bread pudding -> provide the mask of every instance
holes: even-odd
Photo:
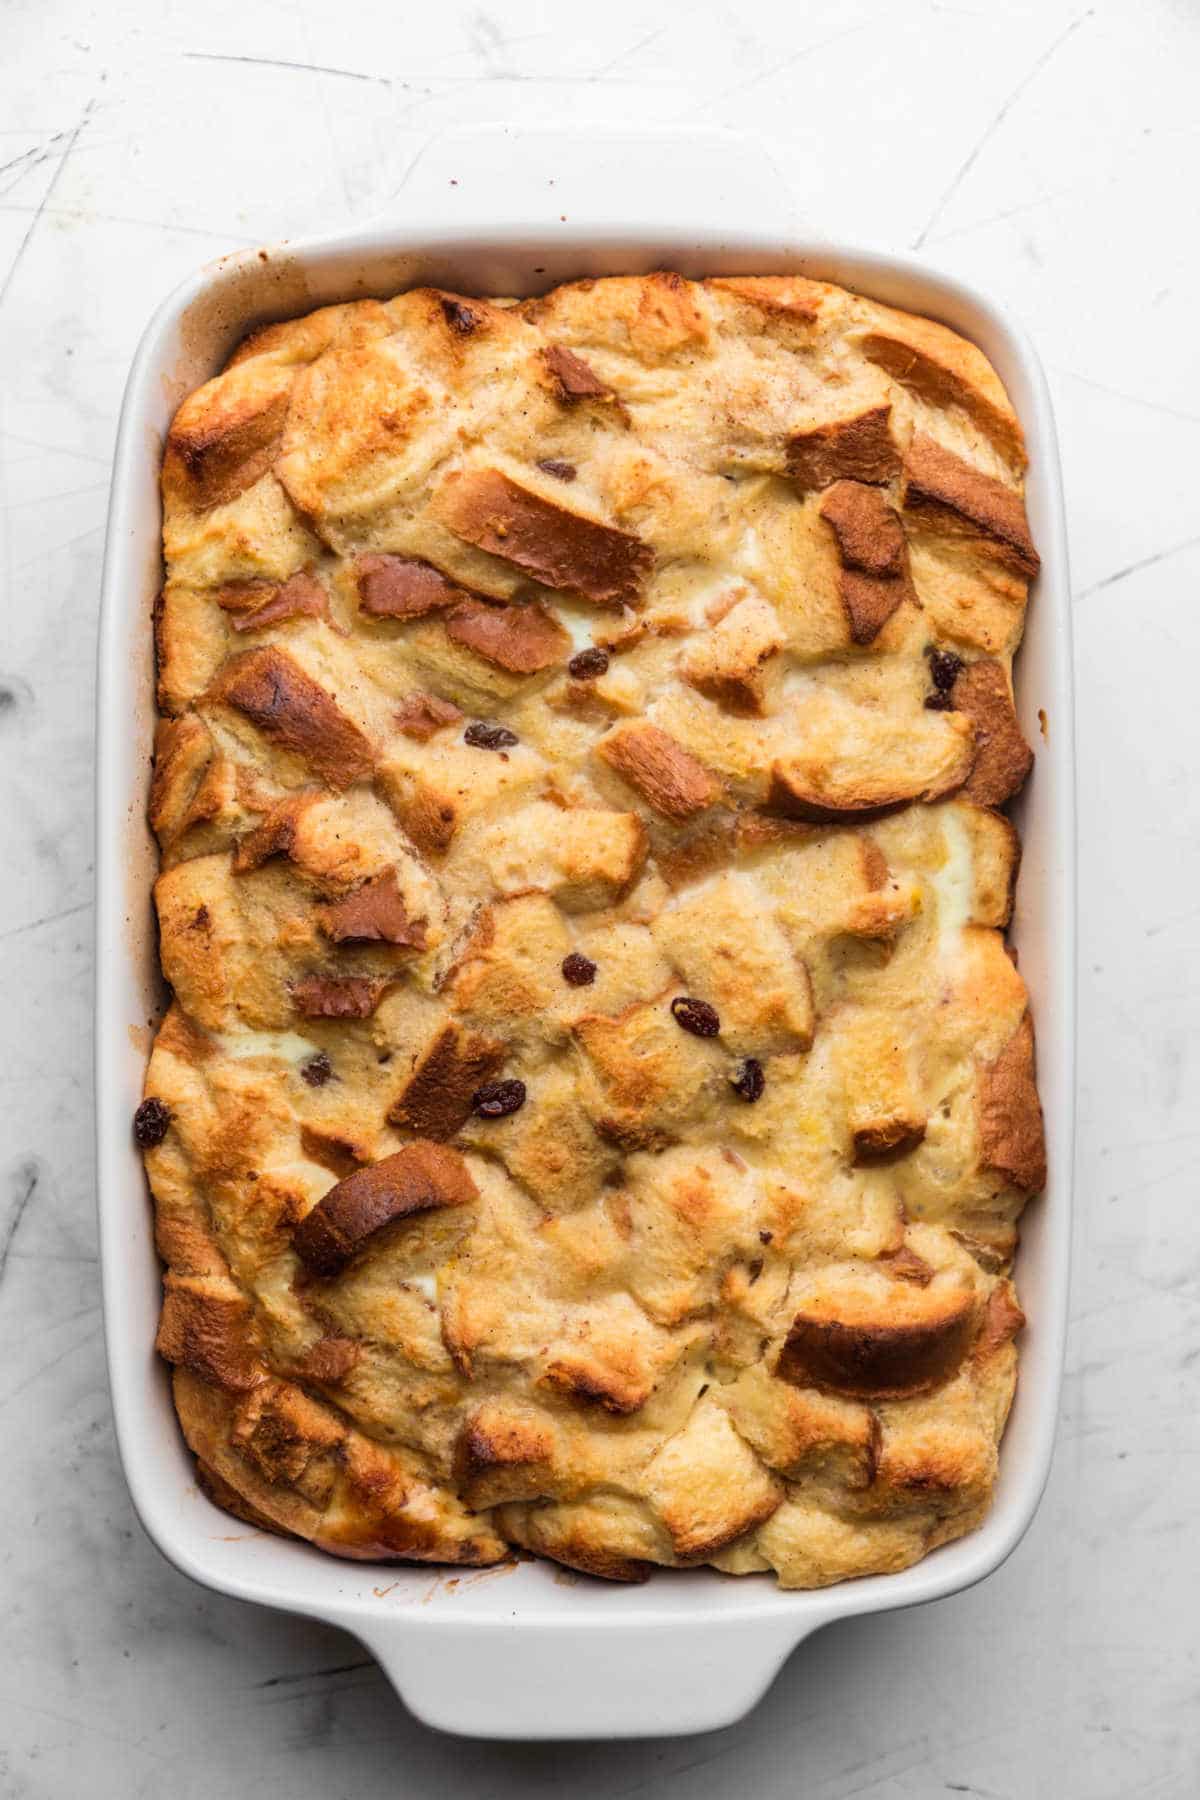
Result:
[[[1006,940],[1020,845],[1005,809],[1033,764],[1014,709],[1010,670],[1038,560],[1024,512],[1022,428],[981,351],[943,326],[801,276],[692,280],[658,274],[577,282],[520,302],[423,289],[329,308],[257,331],[176,414],[163,455],[165,585],[155,612],[159,711],[149,815],[162,850],[155,895],[168,1006],[133,1127],[147,1162],[165,1281],[158,1349],[172,1365],[177,1412],[208,1495],[240,1518],[344,1556],[486,1566],[527,1551],[614,1581],[703,1563],[801,1588],[902,1568],[981,1522],[994,1486],[1023,1318],[1011,1277],[1020,1210],[1046,1177],[1028,997]]]

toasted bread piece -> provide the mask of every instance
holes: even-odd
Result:
[[[992,442],[1017,471],[1025,467],[1026,457],[1022,430],[1001,381],[981,351],[974,345],[938,323],[876,304],[859,302],[864,324],[850,338],[867,357],[935,410],[960,409]]]
[[[891,433],[891,406],[883,403],[794,435],[787,446],[789,472],[801,490],[822,489],[839,480],[887,484],[900,470],[900,456]]]
[[[1007,674],[1000,664],[985,658],[967,664],[958,676],[951,691],[953,706],[971,720],[975,735],[974,760],[963,790],[978,806],[999,807],[1021,789],[1033,765],[1033,753],[1018,725]]]
[[[374,766],[373,746],[360,727],[340,710],[333,696],[313,679],[283,650],[270,646],[244,652],[227,663],[210,692],[211,700],[236,710],[271,743],[296,756],[329,786],[341,789],[370,776]]]
[[[418,1140],[379,1162],[353,1172],[331,1189],[302,1220],[293,1234],[293,1244],[302,1262],[312,1273],[325,1277],[334,1276],[385,1227],[433,1208],[464,1205],[477,1198],[477,1189],[460,1155],[443,1145]]]
[[[618,726],[597,745],[597,754],[646,800],[654,810],[672,819],[681,820],[712,805],[720,795],[720,786],[710,772],[668,733],[647,722]]]
[[[984,473],[924,434],[915,435],[904,465],[904,502],[907,513],[918,516],[932,532],[969,540],[1011,566],[1018,575],[1032,579],[1041,565],[1030,535],[1023,501],[1017,490]]]
[[[979,1323],[979,1303],[971,1288],[951,1283],[921,1286],[908,1281],[856,1281],[850,1276],[840,1281],[815,1282],[793,1316],[775,1369],[778,1378],[850,1397],[879,1400],[904,1398],[922,1393],[951,1378],[969,1349]]]
[[[653,563],[653,552],[637,538],[520,485],[499,470],[480,468],[450,478],[437,497],[434,516],[458,536],[506,562],[511,563],[549,588],[562,590],[601,606],[636,600]]]

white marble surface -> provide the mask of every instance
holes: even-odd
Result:
[[[0,1795],[260,1797],[523,1794],[850,1797],[1192,1797],[1200,1787],[1198,1456],[1200,1097],[1200,809],[1193,784],[1200,733],[1200,521],[1195,500],[1200,431],[1200,245],[1195,228],[1200,25],[1192,0],[1008,0],[1008,4],[698,4],[367,3],[0,0],[0,862],[0,1495],[5,1651],[0,1677]],[[1007,1567],[977,1590],[916,1613],[836,1626],[805,1645],[750,1720],[702,1739],[577,1749],[462,1745],[416,1727],[356,1644],[338,1633],[206,1595],[162,1563],[134,1521],[112,1444],[98,1314],[89,1087],[92,663],[108,467],[125,368],[149,307],[195,264],[230,247],[344,224],[379,207],[431,126],[499,117],[706,121],[761,130],[816,227],[885,247],[915,247],[1004,297],[1031,328],[1049,366],[1062,431],[1076,587],[1082,871],[1079,1227],[1066,1400],[1055,1471],[1037,1523]]]

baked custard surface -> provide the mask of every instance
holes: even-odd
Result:
[[[155,614],[160,713],[149,814],[163,854],[155,895],[170,1006],[157,1036],[138,1117],[166,1274],[159,1343],[205,1491],[238,1516],[348,1556],[489,1565],[523,1548],[614,1580],[701,1562],[803,1588],[904,1567],[980,1522],[990,1501],[1023,1320],[1010,1276],[1019,1213],[1046,1173],[1027,992],[1005,944],[1019,845],[1003,811],[1033,761],[1013,713],[1010,669],[1037,560],[1024,513],[1022,431],[996,374],[977,348],[939,325],[802,277],[687,280],[665,273],[582,282],[518,304],[426,290],[335,307],[259,331],[176,414],[163,459],[165,586]]]

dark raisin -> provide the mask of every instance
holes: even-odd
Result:
[[[677,1023],[684,1029],[694,1035],[707,1038],[716,1036],[720,1030],[720,1021],[716,1010],[705,1001],[689,996],[679,996],[672,1000],[670,1010]]]
[[[526,1086],[520,1079],[512,1079],[485,1084],[473,1094],[472,1102],[474,1112],[483,1118],[494,1119],[512,1114],[524,1104],[526,1097]]]
[[[740,1065],[736,1074],[730,1078],[732,1087],[746,1103],[754,1103],[762,1096],[765,1086],[765,1076],[761,1062],[753,1058],[747,1058]]]
[[[543,472],[561,481],[569,483],[575,480],[577,473],[576,465],[564,460],[551,458],[538,461],[537,465]]]
[[[483,721],[474,721],[464,731],[464,742],[470,746],[491,750],[500,750],[518,744],[517,735],[507,728],[494,723]]]
[[[143,1100],[135,1112],[133,1126],[135,1140],[139,1147],[146,1149],[162,1144],[173,1117],[167,1106],[159,1099],[152,1097]]]
[[[769,1245],[773,1240],[774,1233],[767,1229],[760,1229],[758,1234],[760,1242],[764,1245]]]
[[[953,687],[964,666],[963,659],[953,652],[931,647],[926,651],[930,662],[930,672],[935,689],[940,693],[948,693]]]
[[[581,651],[571,658],[568,664],[568,671],[575,679],[593,679],[605,674],[609,666],[609,658],[606,652],[598,648],[588,648]]]
[[[586,986],[592,984],[597,972],[597,965],[580,952],[571,952],[562,962],[562,975],[569,985],[576,987]]]
[[[926,696],[924,703],[925,710],[946,711],[954,710],[952,697],[950,693],[936,691]]]
[[[479,322],[477,315],[468,307],[456,300],[442,297],[441,306],[448,325],[458,334],[468,336],[474,332]]]
[[[301,1067],[301,1076],[307,1085],[318,1088],[326,1084],[332,1076],[332,1065],[326,1053],[318,1052]]]

